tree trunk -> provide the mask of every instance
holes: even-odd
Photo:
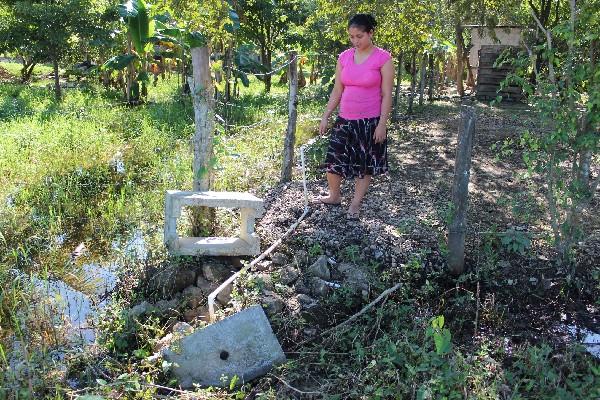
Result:
[[[473,107],[463,105],[461,108],[461,123],[459,127],[457,149],[454,172],[454,179],[452,191],[452,219],[448,228],[448,264],[451,272],[456,275],[461,274],[464,270],[464,245],[466,233],[466,218],[468,207],[468,187],[470,174],[472,147],[475,124],[476,119],[475,112]]]
[[[213,147],[215,106],[210,66],[210,52],[208,47],[191,48],[192,64],[192,76],[189,83],[191,90],[194,108],[195,130],[193,141],[194,160],[193,165],[193,191],[207,191],[211,189],[213,178]],[[198,207],[192,214],[192,228],[194,236],[210,236],[213,230],[214,222],[214,208]]]
[[[422,58],[421,56],[420,68],[419,95],[419,106],[423,106],[424,92],[426,77],[426,76],[427,55],[423,54]]]
[[[271,60],[272,54],[271,50],[265,48],[261,53],[261,60],[263,65],[267,71],[264,76],[265,92],[269,93],[271,89],[272,74],[271,69]]]
[[[408,101],[408,111],[407,111],[409,115],[413,113],[413,104],[415,95],[416,81],[416,54],[417,53],[413,52],[411,58],[411,80],[410,93]]]
[[[233,87],[233,97],[237,99],[238,95],[237,89],[238,87],[238,77],[236,76],[234,76]]]
[[[428,71],[428,101],[431,102],[433,101],[433,97],[435,81],[434,74],[434,56],[433,54],[429,54],[428,63],[429,64]]]
[[[396,83],[394,98],[394,106],[393,119],[395,122],[398,118],[399,112],[399,101],[403,71],[403,52],[400,52],[398,56],[397,62]]]
[[[298,87],[300,88],[304,88],[306,85],[306,79],[304,75],[303,66],[302,68],[302,63],[299,64],[298,75]]]
[[[471,93],[474,91],[475,87],[475,80],[469,57],[465,55],[464,60],[466,61],[467,69],[467,86],[471,88],[472,92]]]
[[[316,71],[315,64],[316,62],[313,58],[311,65],[311,69],[309,79],[309,84],[312,85],[316,83],[316,79],[317,79],[316,75]]]
[[[233,58],[233,43],[234,42],[230,41],[227,48],[225,52],[225,77],[226,81],[225,84],[225,88],[224,99],[226,103],[230,102],[231,96],[231,85],[232,69],[234,65]]]
[[[55,97],[57,101],[60,101],[62,97],[61,89],[60,84],[60,80],[59,69],[58,60],[54,60],[53,62],[54,78],[54,83]]]
[[[33,71],[34,68],[37,63],[33,62],[32,60],[28,60],[25,56],[21,57],[21,62],[23,67],[21,69],[21,83],[25,83],[29,81],[31,78]]]
[[[284,145],[283,160],[281,178],[281,182],[287,182],[291,181],[292,175],[292,170],[294,155],[294,150],[297,115],[298,74],[297,52],[293,51],[289,53],[290,63],[288,67],[288,80],[289,84],[288,107],[288,123]]]
[[[456,53],[457,62],[456,69],[456,78],[457,92],[460,97],[464,96],[463,74],[464,70],[463,59],[464,48],[463,31],[463,27],[458,22],[455,27]]]
[[[289,71],[287,70],[283,70],[279,78],[279,84],[283,85],[288,84]]]
[[[126,83],[126,100],[129,105],[133,100],[131,95],[133,80],[133,63],[130,63],[127,68]],[[131,35],[132,34],[128,33],[128,37],[127,44],[128,54],[130,54],[131,56],[132,50]]]

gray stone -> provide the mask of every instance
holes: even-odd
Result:
[[[263,288],[269,290],[273,290],[274,286],[271,275],[267,273],[263,273],[256,276],[256,279],[260,282],[259,285],[262,285]]]
[[[300,275],[300,274],[299,270],[291,266],[285,266],[280,272],[280,280],[282,284],[287,285],[288,285],[296,281]]]
[[[331,279],[330,271],[328,265],[328,257],[322,254],[317,260],[317,261],[310,266],[307,271],[309,275],[320,278],[320,279],[327,280]]]
[[[146,301],[143,301],[143,302],[133,307],[129,310],[129,316],[133,318],[137,318],[144,314],[148,313],[153,310],[154,310],[154,306],[150,303]]]
[[[217,294],[216,299],[223,305],[224,305],[228,304],[231,300],[231,295],[233,287],[233,285],[229,284],[220,292]]]
[[[252,269],[256,271],[261,271],[259,272],[267,271],[271,268],[272,264],[272,262],[268,260],[264,260],[255,264]]]
[[[269,316],[275,315],[282,311],[285,305],[284,301],[280,296],[273,292],[269,291],[265,291],[265,295],[262,299],[262,304],[265,311]]]
[[[155,307],[158,313],[162,316],[170,317],[172,316],[176,316],[178,313],[177,309],[179,304],[179,300],[175,298],[168,300],[160,300],[155,303]]]
[[[296,293],[305,294],[310,294],[310,290],[302,280],[298,280],[294,286],[294,289]]]
[[[286,264],[287,262],[287,258],[283,253],[275,252],[277,253],[273,253],[271,257],[271,260],[274,265],[282,266]]]
[[[184,318],[187,322],[191,322],[195,320],[195,319],[199,319],[206,322],[209,322],[210,318],[209,317],[209,311],[207,306],[202,306],[192,309],[185,310],[183,313]]]
[[[298,294],[296,297],[298,301],[303,308],[310,308],[316,304],[317,302],[316,300],[305,294]]]
[[[163,296],[170,296],[185,289],[185,288],[194,284],[196,277],[196,272],[193,270],[185,268],[169,267],[155,273],[150,279],[149,285],[151,289],[158,290]]]
[[[170,346],[175,337],[173,333],[169,333],[157,341],[153,346],[153,352],[155,353],[159,353],[163,351],[169,346]]]
[[[184,335],[189,334],[193,332],[193,327],[187,323],[183,322],[177,322],[173,327],[173,333]]]
[[[181,269],[175,274],[175,278],[173,284],[173,292],[179,292],[185,289],[185,288],[194,284],[196,277],[196,273],[194,270],[186,269]]]
[[[210,282],[203,276],[199,275],[197,278],[196,282],[196,286],[202,291],[205,296],[207,296],[219,286],[218,284]]]
[[[225,280],[235,273],[233,268],[218,261],[209,259],[205,261],[202,267],[203,274],[205,278],[212,282],[221,282]]]
[[[228,387],[231,379],[236,375],[239,379],[238,384],[243,384],[268,372],[272,367],[283,363],[286,359],[281,347],[274,334],[265,313],[260,306],[253,306],[232,316],[183,338],[174,345],[163,352],[166,360],[172,363],[172,370],[182,388],[191,388],[195,384],[206,386]]]
[[[186,301],[187,307],[192,308],[197,308],[200,304],[206,297],[203,291],[199,287],[195,286],[189,286],[182,292],[183,296]]]
[[[355,293],[368,293],[370,287],[368,274],[364,270],[357,266],[353,264],[349,263],[341,263],[337,266],[337,270],[342,274],[343,278],[343,285],[351,289]]]
[[[309,283],[310,293],[315,296],[318,297],[322,297],[326,296],[329,292],[330,289],[326,282],[322,279],[317,277],[313,277],[309,279]]]

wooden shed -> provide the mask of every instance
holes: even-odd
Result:
[[[486,100],[494,99],[500,94],[504,99],[513,100],[518,100],[523,97],[521,88],[516,86],[510,86],[500,90],[500,84],[512,70],[510,66],[494,67],[494,64],[499,56],[507,49],[515,51],[521,47],[521,36],[522,28],[514,26],[501,26],[497,27],[492,30],[486,27],[478,26],[469,26],[471,29],[471,46],[469,54],[469,60],[472,73],[476,81],[476,85],[475,90],[477,99]]]

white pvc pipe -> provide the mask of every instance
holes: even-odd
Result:
[[[211,322],[215,322],[214,302],[216,297],[221,291],[235,280],[244,272],[262,260],[274,250],[290,233],[296,229],[296,228],[309,212],[308,201],[308,194],[306,180],[306,173],[304,151],[305,147],[313,143],[315,140],[311,140],[304,145],[300,147],[300,151],[303,179],[304,201],[304,212],[292,226],[275,242],[266,250],[242,269],[231,276],[208,296],[208,301],[209,317]]]

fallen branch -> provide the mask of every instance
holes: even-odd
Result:
[[[374,300],[368,304],[359,311],[343,322],[333,327],[326,330],[311,338],[309,338],[297,344],[297,348],[298,347],[304,344],[308,343],[317,338],[325,335],[346,325],[355,320],[365,313],[375,305],[402,286],[402,283],[399,283],[394,286],[387,289],[383,292]]]
[[[318,392],[308,392],[302,391],[292,386],[284,380],[281,378],[273,374],[269,374],[267,375],[275,378],[285,385],[285,386],[294,391],[297,393],[304,395],[321,395],[324,393]]]

